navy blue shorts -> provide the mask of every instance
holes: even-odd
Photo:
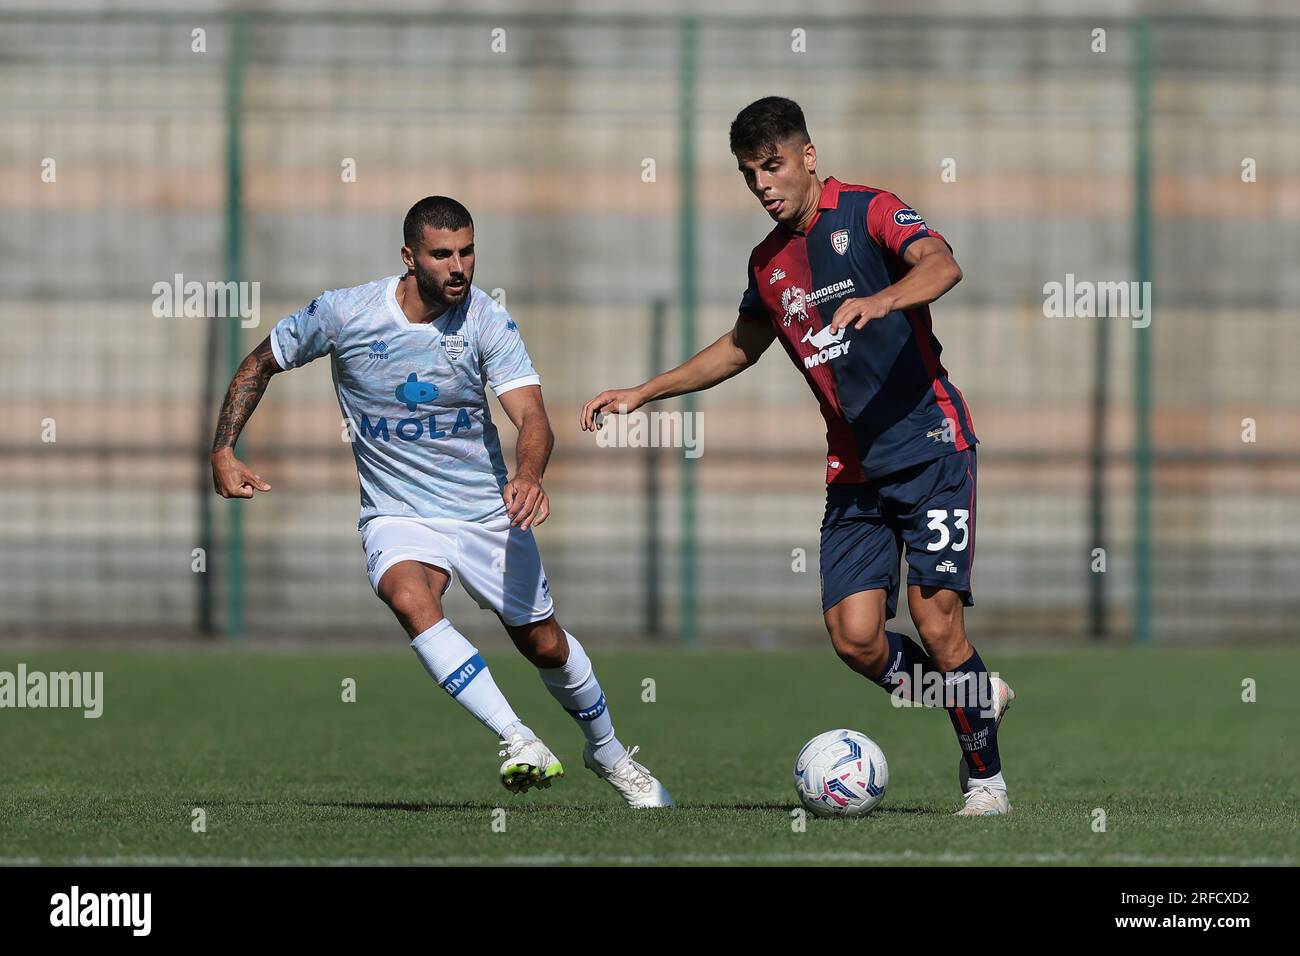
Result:
[[[823,612],[827,611],[852,593],[880,588],[886,591],[887,619],[895,617],[899,590],[901,557],[906,553],[909,585],[932,586],[958,591],[967,607],[973,604],[970,581],[974,550],[975,520],[976,457],[973,447],[863,483],[828,486],[826,510],[821,529],[820,560]]]

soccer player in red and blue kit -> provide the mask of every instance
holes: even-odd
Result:
[[[975,539],[976,438],[967,404],[940,362],[941,347],[933,332],[928,307],[963,277],[946,240],[892,192],[817,176],[817,155],[799,105],[783,97],[766,97],[740,111],[730,129],[731,148],[747,185],[777,225],[748,259],[748,282],[734,327],[682,365],[633,388],[604,391],[583,406],[580,423],[584,431],[598,428],[597,414],[630,411],[652,401],[712,387],[752,365],[778,339],[815,394],[827,425],[827,499],[820,544],[823,613],[833,645],[845,664],[893,694],[947,709],[963,753],[958,772],[966,816],[1000,815],[1011,812],[997,744],[998,726],[1015,693],[988,669],[965,635],[964,607],[973,604],[970,581]],[[896,613],[902,557],[908,564],[908,607],[924,647],[885,626]]]

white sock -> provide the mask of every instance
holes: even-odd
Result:
[[[415,637],[409,644],[434,680],[477,719],[501,738],[509,737],[509,732],[518,731],[529,737],[534,736],[531,730],[522,724],[497,686],[482,657],[470,642],[453,627],[449,619],[444,619]]]
[[[603,693],[595,676],[592,664],[581,644],[566,631],[569,653],[566,663],[559,668],[538,668],[541,679],[552,695],[577,721],[593,750],[593,758],[605,769],[611,768],[626,751],[616,737]]]
[[[968,792],[976,787],[982,786],[1007,791],[1007,786],[1001,772],[990,777],[984,778],[969,778],[966,792]]]

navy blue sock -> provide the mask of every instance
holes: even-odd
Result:
[[[900,696],[910,700],[914,690],[921,690],[921,674],[937,671],[936,665],[922,646],[903,634],[885,631],[889,649],[888,662],[884,671],[874,679],[876,684],[892,694],[898,687]]]
[[[968,660],[951,672],[945,686],[945,704],[963,752],[971,779],[992,777],[1000,772],[1000,758],[997,743],[997,727],[994,717],[984,715],[987,696],[992,693],[988,671],[978,653],[972,649],[972,655]],[[962,681],[958,675],[967,675]]]

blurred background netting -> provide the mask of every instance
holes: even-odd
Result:
[[[317,293],[400,271],[401,216],[421,196],[446,192],[464,201],[477,220],[477,285],[505,299],[541,373],[558,444],[547,479],[555,513],[538,534],[562,621],[576,634],[769,646],[821,639],[816,548],[824,495],[824,428],[808,387],[777,348],[750,372],[694,399],[704,421],[704,456],[691,463],[676,449],[602,448],[575,427],[579,405],[602,388],[635,384],[714,339],[733,323],[749,251],[771,228],[728,155],[727,124],[752,99],[777,92],[803,104],[824,174],[897,192],[951,240],[966,279],[933,309],[947,368],[968,399],[982,443],[973,632],[984,638],[1228,641],[1293,637],[1300,569],[1300,353],[1294,307],[1300,291],[1300,24],[1279,20],[858,17],[846,2],[844,17],[243,13],[0,14],[0,635],[121,634],[396,637],[397,627],[369,589],[356,527],[357,483],[325,360],[274,379],[239,451],[276,489],[250,504],[214,498],[207,460],[216,409],[236,360]],[[1043,286],[1070,275],[1085,281],[1153,281],[1154,321],[1044,317]],[[258,282],[260,321],[155,317],[156,282]],[[450,613],[474,637],[497,630],[458,590]]]

